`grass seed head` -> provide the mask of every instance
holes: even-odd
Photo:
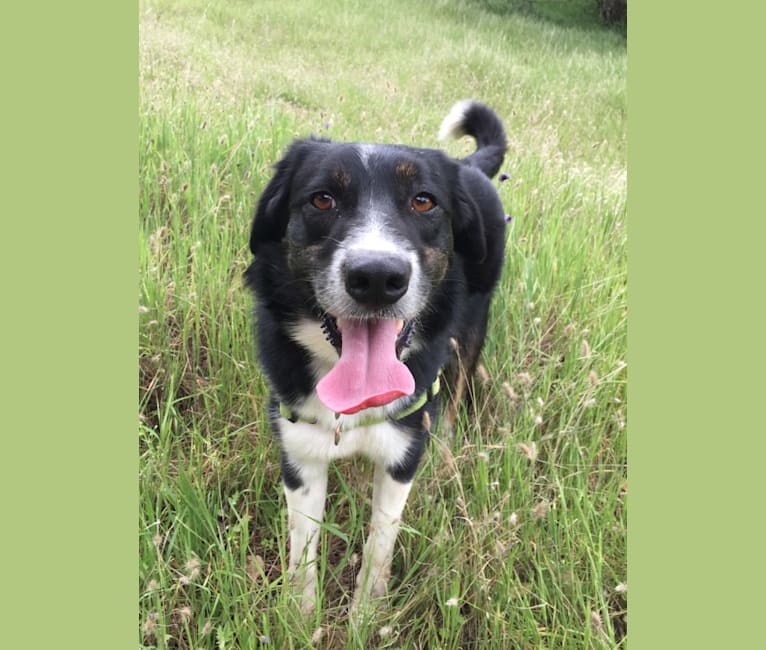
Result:
[[[603,636],[607,635],[606,634],[601,616],[597,611],[591,609],[590,615],[590,619],[591,629],[595,632]]]
[[[158,626],[159,615],[156,610],[152,610],[148,615],[143,627],[144,633],[148,636],[153,636]]]
[[[507,396],[511,402],[516,402],[519,398],[518,394],[514,390],[512,386],[511,386],[509,382],[503,382],[502,387]]]
[[[534,507],[532,512],[534,517],[538,519],[544,519],[548,516],[549,507],[547,501],[543,500],[538,503]]]
[[[201,565],[200,560],[193,556],[185,565],[185,569],[187,573],[186,577],[188,578],[189,582],[193,582],[200,575],[201,571]]]
[[[325,634],[325,627],[321,626],[317,628],[312,634],[311,639],[311,643],[315,645],[321,641]]]
[[[181,622],[185,624],[189,622],[192,616],[192,612],[191,607],[187,605],[179,609],[178,612]]]
[[[517,448],[527,457],[530,462],[534,462],[536,460],[538,453],[537,447],[535,441],[533,441],[528,444],[524,443],[518,443]]]
[[[532,376],[527,372],[522,372],[517,375],[518,380],[523,386],[528,387],[532,385],[533,381]]]

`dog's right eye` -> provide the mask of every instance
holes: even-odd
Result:
[[[333,196],[326,192],[317,192],[312,195],[310,201],[313,207],[321,211],[325,211],[330,210],[336,207],[336,202]]]

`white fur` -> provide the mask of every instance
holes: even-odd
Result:
[[[378,598],[386,595],[388,580],[390,576],[394,548],[404,507],[413,483],[401,483],[393,479],[380,464],[376,464],[374,477],[372,514],[368,538],[364,547],[363,560],[357,579],[357,585],[353,599],[354,608],[369,597]]]
[[[347,240],[334,254],[326,278],[318,278],[314,281],[318,297],[325,311],[334,315],[353,312],[358,308],[346,290],[343,267],[349,253],[384,253],[407,260],[411,268],[409,285],[405,294],[390,309],[395,313],[394,317],[406,320],[415,317],[420,310],[427,290],[418,255],[408,247],[407,242],[402,241],[386,228],[380,215],[371,210],[364,228]]]
[[[361,143],[357,145],[357,149],[359,153],[360,159],[365,168],[368,169],[369,160],[371,156],[375,153],[376,147],[374,144]]]
[[[301,465],[301,476],[305,485],[297,490],[284,489],[288,511],[288,528],[290,540],[290,555],[288,569],[292,586],[300,601],[301,610],[307,613],[314,609],[316,598],[316,559],[320,525],[323,518],[327,484],[327,463],[314,462]]]
[[[315,376],[320,377],[327,373],[338,360],[338,353],[328,340],[318,321],[307,319],[302,319],[297,323],[291,326],[289,332],[290,337],[311,354],[314,366]]]
[[[441,124],[438,137],[439,141],[445,141],[453,138],[457,139],[465,134],[464,127],[465,115],[472,104],[472,100],[462,100],[454,104],[452,108]]]
[[[348,239],[344,245],[342,250],[358,250],[374,252],[381,252],[390,253],[399,257],[402,252],[402,243],[389,236],[384,227],[382,215],[371,210],[367,214],[367,226],[357,235]]]
[[[334,426],[328,426],[328,419],[334,422],[334,416],[325,414],[321,423],[291,422],[283,418],[279,421],[281,444],[304,484],[296,490],[285,489],[290,540],[289,570],[293,591],[299,599],[302,611],[308,613],[314,609],[316,600],[316,564],[319,530],[323,515],[326,496],[328,466],[330,461],[363,453],[375,462],[375,475],[373,493],[373,509],[369,537],[365,547],[358,587],[354,597],[355,606],[368,595],[377,597],[385,594],[399,521],[411,484],[402,484],[390,477],[384,468],[404,459],[409,442],[408,437],[396,427],[387,422],[364,427],[355,427],[341,433],[339,444],[335,444]]]
[[[299,469],[303,464],[324,463],[361,454],[375,461],[389,465],[395,465],[404,459],[410,440],[409,436],[390,423],[386,422],[360,427],[354,425],[354,421],[369,416],[369,410],[362,413],[349,416],[342,415],[338,421],[327,408],[320,422],[316,424],[300,421],[292,423],[284,419],[280,421],[280,441],[289,457]],[[339,423],[342,428],[338,444],[335,444],[335,422]]]

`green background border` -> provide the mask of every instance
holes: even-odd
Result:
[[[3,74],[2,144],[4,163],[2,200],[3,356],[2,531],[3,648],[135,648],[137,639],[137,330],[137,7],[133,3],[75,2],[35,4],[11,3],[3,9],[1,46]]]
[[[762,307],[764,292],[763,248],[764,244],[763,171],[763,44],[764,6],[760,3],[632,2],[629,17],[629,384],[630,388],[629,479],[631,500],[629,524],[629,643],[632,648],[741,648],[762,645],[763,538],[759,533],[763,504],[764,425],[753,411],[764,383],[761,373],[764,359]]]
[[[1,43],[4,65],[2,250],[4,374],[2,479],[4,576],[4,647],[133,648],[137,640],[136,565],[137,454],[136,433],[136,218],[137,8],[134,4],[81,2],[5,8]],[[765,427],[755,411],[762,391],[763,343],[764,241],[762,189],[764,138],[762,89],[764,8],[757,2],[737,5],[632,1],[630,9],[629,54],[630,518],[630,645],[634,648],[736,648],[760,639],[763,570],[761,526]]]

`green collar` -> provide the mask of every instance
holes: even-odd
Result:
[[[390,416],[368,418],[357,422],[354,428],[376,425],[391,420],[400,420],[416,412],[435,396],[439,393],[440,387],[440,379],[438,375],[437,376],[429,389],[425,391],[415,400],[403,410]],[[279,404],[279,412],[282,417],[293,423],[299,421],[314,424],[318,423],[316,418],[302,418],[281,401]],[[340,426],[336,430],[336,441],[340,432]]]

